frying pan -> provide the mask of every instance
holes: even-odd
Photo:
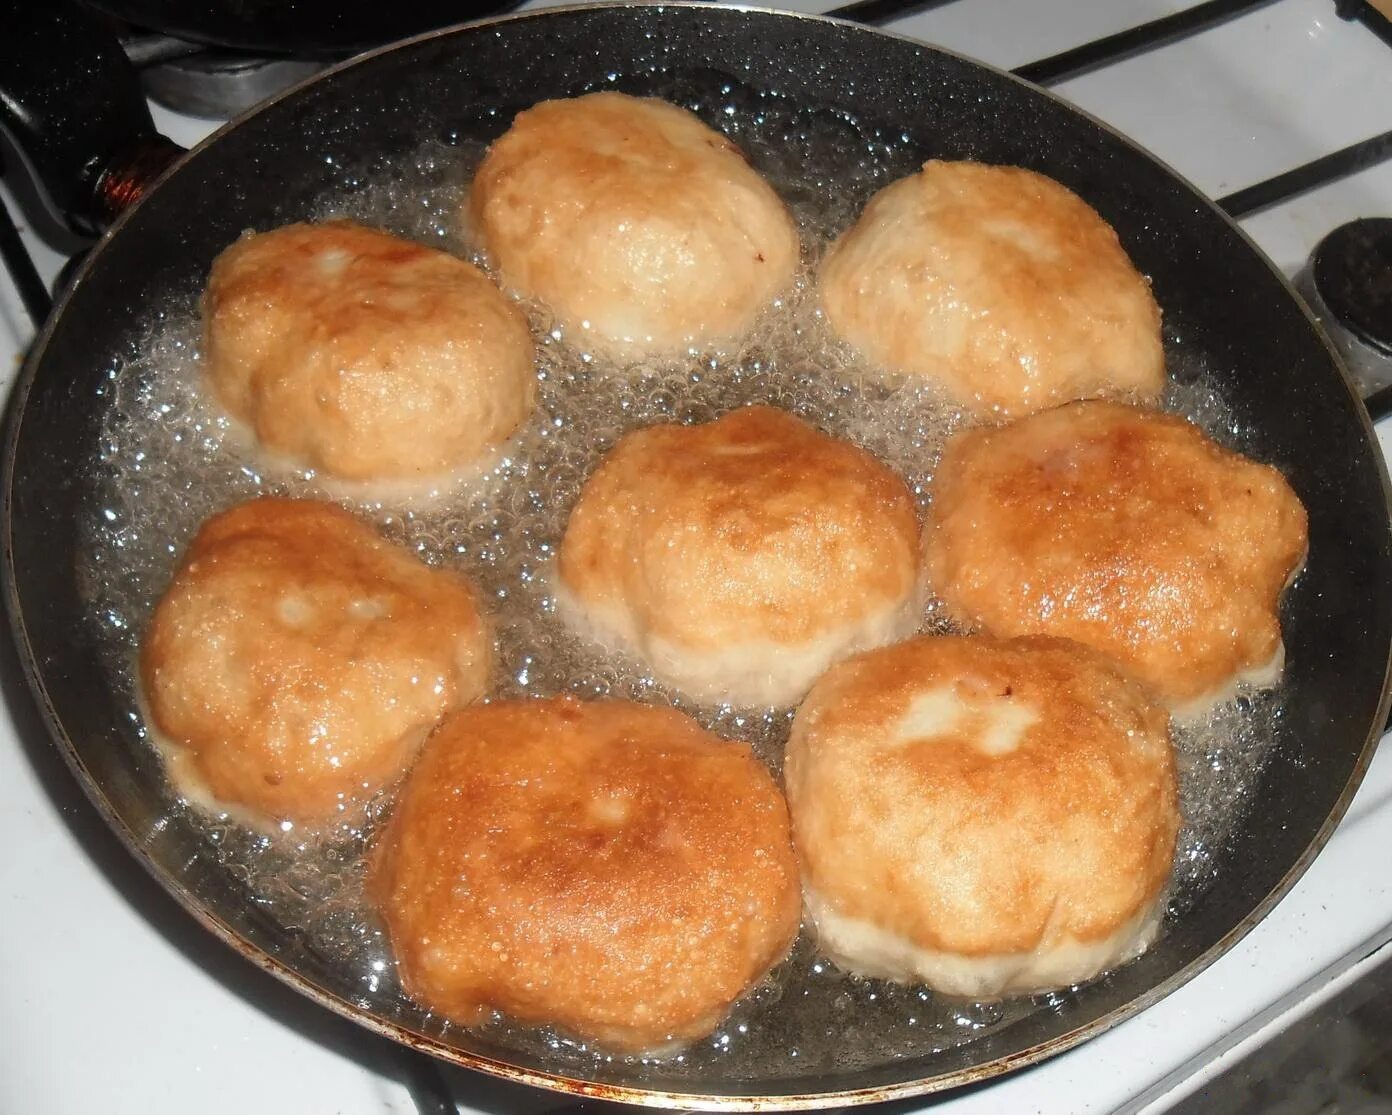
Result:
[[[56,744],[115,833],[207,929],[311,998],[380,1032],[441,1057],[519,1081],[638,1102],[746,1108],[837,1106],[942,1090],[1043,1059],[1133,1015],[1203,970],[1263,917],[1306,868],[1338,822],[1365,769],[1385,718],[1392,625],[1392,560],[1386,476],[1365,414],[1329,346],[1285,281],[1222,213],[1170,171],[1098,122],[1011,76],[906,39],[827,19],[740,8],[685,5],[560,8],[437,32],[363,56],[297,88],[220,131],[143,190],[139,174],[84,162],[89,220],[114,198],[142,193],[93,250],[34,345],[13,394],[4,446],[3,509],[5,600],[31,687]],[[923,1046],[882,1061],[800,1073],[794,1061],[737,1079],[716,1070],[691,1078],[663,1067],[602,1063],[564,1071],[545,1053],[522,1053],[484,1034],[446,1032],[410,1003],[375,998],[294,930],[272,919],[212,857],[184,815],[169,816],[162,774],[138,740],[99,656],[78,576],[82,518],[93,510],[92,463],[108,395],[105,376],[140,342],[148,311],[174,290],[196,290],[215,254],[247,227],[267,228],[309,215],[347,167],[368,170],[406,158],[428,137],[493,138],[521,106],[602,86],[646,92],[655,73],[697,90],[734,82],[816,113],[832,111],[893,132],[917,154],[1025,165],[1059,179],[1087,199],[1115,228],[1164,308],[1167,356],[1173,370],[1205,366],[1257,456],[1283,469],[1310,512],[1310,562],[1284,602],[1287,698],[1248,812],[1229,842],[1212,850],[1217,881],[1141,958],[1051,1004],[945,1051]],[[105,139],[107,151],[152,144],[139,120],[129,134]]]

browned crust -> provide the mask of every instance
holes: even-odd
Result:
[[[1158,305],[1110,227],[1089,205],[1058,182],[1023,168],[930,160],[919,173],[893,183],[874,196],[857,222],[836,241],[819,275],[822,302],[833,329],[875,363],[890,370],[930,378],[969,411],[993,418],[1016,417],[1075,399],[1114,394],[1153,400],[1163,388],[1165,375]]]
[[[797,645],[912,597],[917,584],[920,534],[914,501],[902,479],[866,451],[823,434],[783,411],[757,406],[737,410],[701,426],[659,425],[629,434],[610,452],[587,482],[568,523],[558,560],[561,580],[581,605],[627,612],[635,631],[700,651],[753,641]]]
[[[478,705],[449,719],[431,739],[406,784],[380,849],[372,888],[389,928],[404,985],[415,999],[447,1017],[470,1025],[495,1008],[525,1022],[553,1024],[619,1051],[648,1051],[713,1030],[732,1002],[785,953],[797,930],[801,905],[784,801],[768,773],[743,744],[723,741],[674,710],[614,701],[586,703],[567,698]]]
[[[141,647],[140,676],[154,726],[171,752],[175,777],[186,771],[191,792],[269,819],[322,820],[396,779],[441,715],[482,695],[492,656],[491,636],[470,585],[452,573],[430,569],[336,506],[310,501],[259,498],[218,514],[202,525],[156,609]]]
[[[318,224],[296,224],[239,239],[215,259],[204,298],[204,374],[220,401],[273,454],[348,481],[440,481],[456,471],[479,467],[531,412],[535,394],[534,349],[525,318],[477,267],[453,256],[345,220]]]
[[[1176,706],[1222,691],[1236,676],[1268,664],[1281,649],[1278,601],[1307,548],[1307,513],[1279,471],[1221,448],[1183,418],[1097,401],[1067,406],[997,429],[972,430],[951,440],[935,477],[926,557],[932,586],[958,618],[1000,636],[1047,634],[1073,638],[1108,653]]]
[[[1179,820],[1174,762],[1166,717],[1144,690],[1101,656],[1075,643],[1043,638],[1012,640],[954,636],[916,639],[858,656],[834,667],[818,682],[796,715],[784,775],[805,882],[846,917],[861,919],[924,948],[974,959],[1006,956],[1106,938],[1152,904],[1169,875]],[[944,693],[979,710],[946,733],[921,738],[903,734],[917,699]],[[1013,748],[995,755],[983,745],[981,712],[1028,709],[1035,715]]]
[[[580,343],[632,356],[727,342],[746,332],[760,311],[791,283],[799,258],[798,236],[787,209],[734,143],[685,110],[659,100],[602,92],[572,99],[545,101],[519,114],[507,133],[493,144],[475,176],[470,201],[471,230],[508,287],[547,303]]]

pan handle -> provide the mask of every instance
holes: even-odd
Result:
[[[183,150],[156,131],[136,73],[111,29],[71,0],[0,0],[0,127],[37,184],[39,197],[60,224],[84,237],[100,234]]]

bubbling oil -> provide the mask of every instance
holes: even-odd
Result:
[[[921,156],[907,141],[835,111],[812,109],[699,75],[658,79],[651,92],[688,105],[732,136],[789,204],[804,240],[804,267],[797,285],[736,350],[616,368],[580,348],[539,305],[526,306],[538,347],[538,407],[485,480],[419,507],[382,498],[348,505],[430,564],[455,568],[475,580],[496,620],[499,646],[491,699],[573,694],[672,703],[724,737],[744,740],[778,773],[792,711],[696,705],[661,686],[635,661],[603,652],[559,622],[548,576],[571,507],[598,460],[627,432],[659,422],[700,423],[753,402],[779,406],[874,453],[902,474],[923,510],[943,443],[964,419],[927,385],[877,379],[829,334],[811,296],[809,276],[832,238],[850,223],[873,191],[916,168]],[[99,452],[83,582],[91,586],[95,632],[118,690],[136,710],[135,667],[139,638],[181,552],[206,516],[261,493],[319,497],[334,491],[311,472],[265,472],[200,386],[197,297],[191,293],[160,308],[139,351],[113,369]],[[947,1001],[922,988],[848,976],[820,956],[805,932],[788,959],[740,1001],[714,1034],[660,1061],[663,1080],[727,1075],[749,1080],[861,1068],[957,1047],[1039,1010],[1064,1011],[1072,991],[985,1005]],[[388,792],[318,834],[259,835],[228,820],[190,813],[171,790],[168,808],[201,830],[208,852],[271,914],[354,979],[360,1007],[388,1007],[402,998],[382,929],[365,898],[366,848],[391,799]],[[1228,700],[1202,723],[1176,728],[1184,814],[1168,916],[1180,918],[1215,880],[1215,854],[1240,824],[1282,709],[1280,691]],[[308,214],[287,214],[285,220],[346,217],[469,257],[470,248],[457,219],[483,144],[432,142],[375,181],[346,181]],[[1220,441],[1240,449],[1249,441],[1201,365],[1174,366],[1167,406],[1195,419]],[[573,1074],[615,1059],[567,1037],[494,1019],[483,1028],[486,1039]],[[925,603],[924,630],[947,630],[936,600]],[[620,1067],[638,1084],[654,1062],[638,1060]],[[435,1019],[429,1024],[447,1038],[451,1026]]]

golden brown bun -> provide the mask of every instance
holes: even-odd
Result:
[[[1221,448],[1182,418],[1109,403],[1072,404],[1001,428],[969,431],[949,442],[935,480],[928,538],[928,562],[931,584],[957,618],[1002,637],[1038,633],[1072,638],[1106,652],[1151,686],[1178,712],[1188,716],[1228,693],[1239,678],[1275,683],[1283,656],[1278,611],[1280,594],[1302,562],[1308,541],[1305,509],[1279,472]]]
[[[630,357],[721,345],[745,334],[758,314],[791,282],[800,256],[798,238],[788,211],[735,145],[685,110],[662,101],[608,92],[543,103],[519,114],[508,132],[492,145],[475,178],[470,202],[472,230],[508,287],[547,303],[580,345]]]
[[[490,665],[491,639],[469,585],[453,574],[427,567],[336,506],[310,501],[259,499],[235,507],[204,522],[155,612],[141,650],[141,674],[147,706],[169,759],[171,778],[195,802],[247,812],[254,821],[320,821],[398,778],[440,716],[483,695]]]
[[[770,704],[794,703],[829,663],[851,652],[901,638],[916,629],[920,602],[919,527],[913,499],[901,478],[867,452],[814,430],[794,416],[770,407],[748,407],[701,426],[660,425],[626,435],[586,483],[570,519],[558,559],[564,603],[602,639],[634,649],[662,679],[699,698]]]
[[[785,766],[787,793],[809,906],[823,948],[841,965],[866,974],[927,983],[946,993],[983,998],[1074,984],[1138,953],[1158,925],[1158,899],[1170,872],[1178,824],[1175,773],[1166,715],[1137,684],[1095,651],[1064,640],[1037,638],[1001,642],[985,637],[923,637],[856,657],[832,668],[814,687],[794,720]]]
[[[929,161],[920,173],[898,180],[874,195],[857,223],[837,240],[820,271],[822,306],[835,332],[878,366],[935,380],[955,402],[980,416],[1017,417],[1074,399],[1121,394],[1151,400],[1162,391],[1165,378],[1159,311],[1145,279],[1134,268],[1110,226],[1083,201],[1056,181],[1027,170],[965,162]]]
[[[205,373],[219,400],[233,416],[248,425],[264,448],[298,463],[347,481],[433,481],[460,469],[479,468],[531,411],[535,391],[534,350],[526,320],[476,267],[452,256],[344,220],[319,225],[297,224],[240,238],[215,260],[203,304]]]
[[[734,1001],[784,955],[799,927],[800,901],[785,804],[768,772],[743,744],[723,741],[675,710],[615,701],[587,703],[565,698],[479,705],[450,718],[429,740],[405,786],[378,853],[371,888],[385,919],[404,986],[415,1000],[452,1021],[473,1025],[494,1008],[526,1023],[549,1024],[621,1052],[652,1052],[712,1031]]]

